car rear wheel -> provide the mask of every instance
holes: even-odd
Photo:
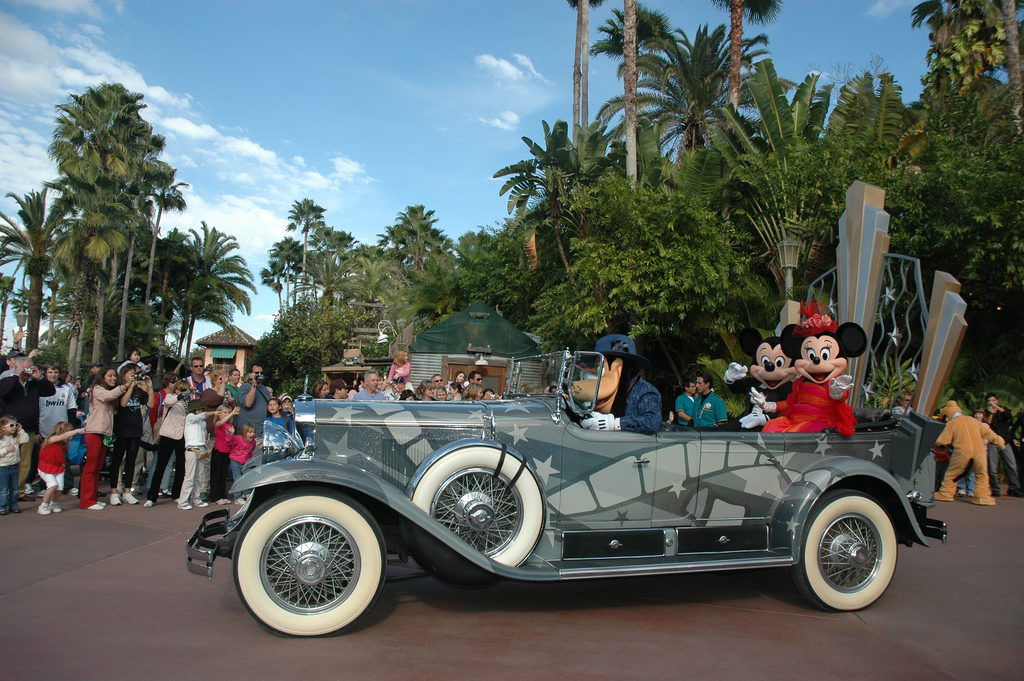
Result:
[[[893,525],[886,511],[871,497],[849,490],[833,490],[823,495],[815,505],[804,528],[800,560],[793,568],[794,582],[803,596],[822,609],[830,611],[853,611],[868,607],[884,593],[891,581],[897,563],[897,540]]]
[[[375,520],[360,504],[343,494],[318,490],[294,490],[267,501],[246,523],[235,546],[233,561],[235,584],[241,599],[248,610],[261,624],[278,633],[296,636],[320,636],[340,633],[359,619],[373,606],[381,591],[387,570],[383,536]]]
[[[471,446],[452,451],[433,463],[421,477],[413,494],[413,502],[450,530],[490,558],[505,565],[516,566],[526,559],[539,539],[544,519],[543,495],[535,479],[520,460],[492,447]]]

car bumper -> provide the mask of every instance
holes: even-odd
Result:
[[[221,539],[227,531],[227,523],[230,513],[226,508],[207,513],[202,519],[198,527],[187,543],[186,552],[187,569],[191,572],[212,579],[212,566],[219,552]]]

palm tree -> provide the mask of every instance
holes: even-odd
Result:
[[[1002,0],[1003,21],[1005,29],[1006,45],[1006,66],[1008,77],[1008,81],[1013,99],[1012,110],[1019,133],[1024,132],[1021,115],[1024,93],[1024,87],[1022,87],[1022,67],[1020,49],[1020,38],[1017,21],[1017,10],[1018,0]]]
[[[148,308],[150,304],[156,245],[160,235],[160,226],[163,213],[171,211],[183,213],[187,207],[183,192],[191,186],[187,183],[176,181],[176,174],[177,170],[168,166],[167,172],[154,177],[151,186],[151,206],[155,206],[157,210],[157,216],[152,228],[152,235],[144,302],[144,306]]]
[[[295,238],[286,237],[272,245],[269,255],[271,267],[279,266],[280,270],[284,274],[285,284],[285,300],[287,304],[290,300],[292,292],[291,287],[292,277],[295,273],[297,265],[301,257],[301,246]]]
[[[640,54],[655,49],[665,40],[670,39],[670,21],[667,15],[638,3],[636,7],[637,47]],[[613,9],[613,18],[606,21],[597,31],[605,36],[595,42],[590,51],[593,56],[604,55],[620,62],[617,71],[617,76],[622,77],[623,66],[622,61],[624,53],[624,15],[622,10]]]
[[[78,95],[69,95],[68,102],[58,106],[57,124],[48,153],[57,166],[58,178],[47,185],[60,191],[59,210],[68,217],[68,229],[64,230],[56,251],[57,256],[66,260],[77,274],[74,290],[69,365],[74,369],[80,364],[82,347],[76,342],[84,325],[97,263],[104,263],[113,254],[126,249],[127,240],[121,230],[136,207],[130,189],[142,177],[142,165],[152,144],[152,128],[141,116],[143,95],[129,92],[122,84],[103,84]],[[103,324],[97,323],[93,347],[93,361],[98,361]],[[97,317],[103,313],[102,301],[98,301]]]
[[[451,241],[438,229],[434,226],[438,221],[433,210],[426,210],[423,205],[407,206],[405,211],[398,213],[395,224],[385,228],[385,233],[380,237],[379,245],[394,254],[405,267],[411,267],[418,272],[423,271],[427,258],[434,254],[447,253],[451,248]]]
[[[13,292],[16,281],[14,277],[0,274],[0,340],[4,339],[5,326],[6,318],[10,297]]]
[[[283,304],[282,295],[283,285],[281,281],[283,276],[283,270],[281,265],[277,261],[268,263],[268,267],[263,268],[260,272],[260,278],[261,284],[275,291],[279,300],[279,312],[283,311]]]
[[[299,285],[301,291],[312,294],[314,298],[321,297],[327,300],[328,304],[340,303],[348,298],[348,294],[352,286],[353,275],[352,268],[352,260],[343,253],[326,251],[310,253],[307,274]]]
[[[309,198],[295,201],[288,215],[289,222],[286,228],[289,232],[300,230],[303,235],[301,270],[303,279],[305,278],[308,240],[310,232],[317,228],[326,226],[324,219],[325,209],[316,204]]]
[[[638,114],[661,126],[663,143],[676,149],[676,163],[681,164],[686,150],[710,147],[710,130],[721,121],[721,109],[727,104],[728,90],[729,56],[725,26],[721,25],[709,33],[708,25],[699,27],[692,42],[684,31],[676,29],[671,37],[661,42],[660,47],[640,54],[638,58]],[[767,37],[760,35],[744,42],[743,62],[747,65],[767,51],[758,48],[767,43]],[[617,95],[604,104],[598,114],[598,119],[607,122],[622,111],[624,97]],[[621,134],[621,125],[612,132]]]
[[[928,26],[931,44],[927,56],[929,71],[924,78],[926,89],[942,91],[951,88],[963,94],[979,79],[1003,63],[1005,55],[1005,34],[1002,4],[996,0],[927,0],[914,7],[911,13],[913,27]],[[1016,12],[1014,7],[1014,24]]]
[[[581,4],[578,0],[567,0],[569,6],[576,10],[577,16],[576,35],[574,53],[573,93],[573,117],[574,135],[573,142],[576,143],[575,126],[579,125],[585,128],[589,126],[588,96],[589,64],[589,8],[594,7],[599,7],[605,0],[589,0]]]
[[[773,22],[781,12],[782,0],[712,0],[713,4],[728,10],[730,15],[730,61],[729,86],[729,103],[736,109],[740,107],[741,59],[743,47],[743,21],[744,15],[749,22],[757,24],[767,24]]]
[[[203,220],[201,224],[202,233],[190,229],[187,245],[191,253],[192,262],[189,282],[182,296],[181,309],[182,318],[180,356],[191,347],[195,322],[201,319],[225,326],[230,323],[235,309],[249,315],[251,311],[251,300],[248,292],[257,292],[252,276],[243,257],[233,252],[241,248],[235,238],[209,226]]]
[[[6,197],[12,198],[19,205],[18,216],[20,223],[0,211],[0,265],[16,262],[15,273],[20,267],[29,279],[28,316],[25,347],[29,349],[39,347],[39,328],[42,315],[44,278],[49,275],[52,267],[53,244],[62,228],[63,213],[52,203],[48,211],[46,206],[47,188],[40,192],[33,190],[21,197],[9,192]]]
[[[624,0],[624,16],[623,20],[624,34],[624,70],[623,74],[624,86],[624,117],[626,156],[626,176],[635,187],[637,175],[637,139],[636,135],[637,115],[636,89],[637,85],[637,56],[636,5],[635,0]]]
[[[341,253],[345,252],[352,248],[355,241],[354,237],[349,233],[343,230],[337,230],[325,225],[321,225],[314,229],[311,239],[311,246],[314,251],[324,252]]]

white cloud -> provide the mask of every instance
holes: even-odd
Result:
[[[365,168],[362,164],[344,156],[340,156],[330,159],[334,167],[334,172],[331,177],[344,182],[354,181],[356,178],[365,176]]]
[[[219,145],[219,151],[253,159],[265,165],[277,165],[278,158],[276,153],[266,149],[247,138],[228,137],[223,138]]]
[[[489,54],[483,54],[478,56],[474,59],[478,67],[490,73],[500,80],[517,81],[524,79],[524,72],[508,61],[504,59],[497,58]]]
[[[520,117],[511,111],[506,111],[495,118],[479,118],[480,121],[497,128],[509,131],[516,129],[520,121]]]
[[[521,66],[533,77],[546,83],[548,82],[534,67],[531,60],[527,56],[516,53],[512,55],[518,64]]]
[[[883,19],[888,17],[898,10],[904,7],[909,7],[917,4],[918,0],[878,0],[867,10],[867,15],[877,18]]]
[[[160,119],[153,124],[158,128],[164,128],[173,134],[194,139],[207,139],[219,137],[219,133],[212,126],[205,124],[197,124],[184,118],[178,117]]]
[[[91,0],[14,0],[17,4],[30,5],[46,10],[70,13],[83,13],[92,16],[98,16],[100,13],[99,7]]]

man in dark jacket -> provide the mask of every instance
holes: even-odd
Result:
[[[13,375],[0,379],[0,416],[13,416],[30,437],[29,441],[22,445],[19,472],[19,500],[26,492],[25,487],[31,473],[35,474],[32,467],[32,455],[33,445],[42,441],[38,434],[39,410],[40,398],[52,396],[56,393],[54,385],[47,380],[42,372],[30,357],[16,357],[12,363]]]

